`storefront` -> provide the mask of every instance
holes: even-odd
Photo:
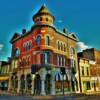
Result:
[[[8,87],[9,77],[4,76],[6,77],[2,76],[0,78],[0,90],[8,90]]]

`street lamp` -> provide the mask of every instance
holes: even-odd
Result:
[[[62,93],[64,96],[64,75],[66,72],[65,73],[65,68],[63,67],[61,67],[60,70],[62,77]]]
[[[24,74],[24,69],[25,61],[23,59],[21,66],[22,64],[22,73],[23,73],[21,77],[21,82],[22,94],[23,96],[24,91],[23,90],[25,86],[24,77],[25,79]],[[22,76],[23,76],[23,77],[22,78]]]

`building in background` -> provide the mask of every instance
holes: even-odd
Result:
[[[90,72],[91,84],[91,89],[93,92],[100,91],[100,51],[99,51],[94,48],[90,48],[92,49],[87,49],[82,51],[84,52],[78,53],[78,56],[84,59],[88,59],[90,68]]]
[[[92,88],[93,86],[95,91],[100,91],[100,51],[95,49],[96,48],[90,48],[92,49],[87,49],[83,51],[83,55],[84,57],[89,59],[92,60],[91,65],[91,73],[92,77],[91,80],[93,81],[92,84]]]
[[[78,68],[79,72],[79,78],[80,88],[80,92],[83,93],[87,93],[92,91],[91,80],[90,66],[90,62],[89,64],[90,60],[87,59],[80,56],[80,52],[78,55],[78,66],[79,70]]]
[[[10,62],[8,61],[9,62],[4,61],[0,61],[0,90],[8,90],[9,85],[9,81],[10,67]]]
[[[18,93],[30,93],[36,95],[52,95],[79,92],[79,81],[78,70],[76,44],[78,41],[78,39],[75,34],[71,33],[69,33],[65,28],[63,31],[59,31],[54,25],[55,17],[53,16],[45,5],[43,5],[40,9],[33,17],[34,24],[31,29],[30,31],[25,31],[27,30],[23,29],[22,34],[16,33],[15,33],[10,42],[12,43],[12,66],[11,64],[12,69],[10,70],[12,70],[10,78],[10,83],[9,90],[14,91]]]

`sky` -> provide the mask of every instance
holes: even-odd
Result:
[[[63,28],[67,28],[69,32],[74,32],[79,39],[80,40],[79,44],[82,49],[86,48],[90,47],[89,48],[93,47],[99,50],[100,50],[100,0],[0,0],[0,60],[6,60],[8,56],[9,58],[11,55],[11,47],[10,40],[14,34],[16,32],[21,33],[22,29],[25,28],[27,29],[25,30],[30,30],[32,26],[34,23],[32,20],[32,16],[36,13],[43,4],[45,4],[55,17],[56,18],[55,23],[54,23],[57,28],[63,30]]]

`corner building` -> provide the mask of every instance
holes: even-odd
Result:
[[[64,28],[63,32],[59,31],[54,25],[55,17],[53,16],[45,5],[43,5],[40,9],[33,17],[34,24],[29,32],[24,29],[21,34],[15,33],[10,42],[12,43],[12,72],[10,76],[10,84],[9,91],[13,91],[19,93],[31,94],[38,95],[50,95],[65,94],[75,92],[79,92],[79,81],[78,76],[77,57],[76,44],[78,40],[78,39],[74,33],[70,33],[65,29]]]

